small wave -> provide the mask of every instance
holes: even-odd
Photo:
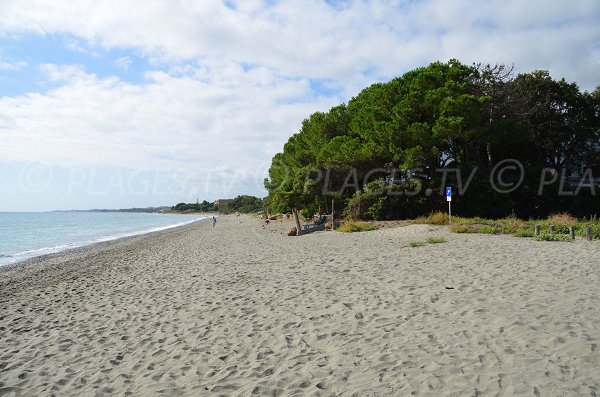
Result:
[[[68,249],[78,247],[74,244],[63,244],[65,245],[60,245],[49,247],[45,247],[37,249],[23,251],[12,254],[10,257],[21,259],[26,259],[57,252],[63,251]]]
[[[105,242],[127,237],[131,237],[164,230],[186,225],[195,222],[206,219],[208,217],[199,217],[199,218],[177,223],[134,232],[104,236],[91,240],[40,248],[39,249],[27,250],[15,253],[11,255],[0,254],[0,266],[9,264],[13,264],[33,258],[45,255],[57,253],[71,249],[83,247],[96,243]]]
[[[140,231],[119,234],[99,237],[93,242],[105,242],[127,237],[131,237],[150,233],[169,229],[182,226],[196,222],[202,220],[207,219],[207,217],[200,217],[200,218],[168,225],[156,227]]]

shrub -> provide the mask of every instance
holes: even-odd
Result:
[[[574,225],[578,222],[577,218],[574,217],[567,213],[557,213],[559,214],[555,214],[551,215],[548,219],[551,223],[559,225],[569,226],[573,226]]]
[[[443,243],[447,241],[444,237],[428,237],[426,240],[426,242],[430,244],[434,244]]]
[[[516,227],[514,226],[510,226],[502,225],[498,232],[502,234],[513,234],[520,230]]]
[[[570,237],[571,236],[560,234],[547,232],[543,232],[539,235],[534,238],[538,241],[555,241],[566,242],[570,242],[572,241]]]
[[[437,211],[439,212],[432,213],[428,218],[428,223],[436,225],[446,225],[449,223],[449,219],[448,214],[444,213],[445,212]]]
[[[418,217],[413,220],[412,221],[413,224],[427,224],[428,222],[428,218],[424,216],[419,216],[421,217]]]
[[[300,215],[307,221],[309,221],[313,219],[314,215],[316,212],[312,206],[310,207],[305,208],[301,210],[300,211]]]
[[[600,239],[600,224],[594,224],[596,225],[591,225],[592,229],[592,235],[594,239]]]
[[[501,230],[498,227],[494,226],[485,225],[479,228],[479,233],[486,234],[499,234]]]
[[[586,232],[587,227],[591,227],[592,229],[592,238],[596,240],[596,239],[600,239],[600,223],[595,223],[587,222],[589,223],[584,223],[576,225],[576,234],[582,237],[584,237]]]
[[[373,219],[371,214],[368,210],[375,204],[379,196],[372,194],[371,188],[370,190],[368,186],[364,189],[359,191],[354,194],[352,198],[349,199],[346,207],[344,211],[344,217],[352,219],[359,219],[368,220]]]
[[[533,230],[525,229],[520,229],[513,233],[514,236],[517,237],[534,237],[534,232]]]
[[[555,232],[561,234],[569,234],[569,226],[565,225],[557,224],[559,225],[555,225]]]
[[[337,230],[340,232],[360,232],[376,230],[379,228],[376,225],[368,223],[363,222],[345,221]]]
[[[450,228],[452,232],[459,233],[476,233],[477,231],[476,229],[464,224],[452,224]]]

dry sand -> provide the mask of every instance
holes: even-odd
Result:
[[[247,217],[221,217],[214,229],[206,222],[87,248],[0,272],[0,395],[62,396],[67,395],[143,395],[210,396],[214,395],[471,396],[481,395],[600,396],[600,242],[551,243],[503,236],[449,234],[445,228],[418,225],[354,234],[320,232],[300,237],[288,237],[280,233],[292,225],[273,223],[264,230],[258,220]],[[408,242],[443,235],[448,242],[412,248]]]

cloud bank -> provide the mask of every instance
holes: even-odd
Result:
[[[35,161],[67,167],[120,167],[133,170],[168,170],[190,175],[190,183],[201,184],[206,172],[219,172],[219,178],[231,178],[233,170],[251,170],[237,186],[232,185],[230,194],[248,193],[262,194],[261,181],[272,157],[308,114],[348,100],[368,84],[391,79],[411,69],[435,61],[456,58],[464,62],[514,63],[520,72],[546,68],[556,78],[564,77],[591,91],[597,85],[600,68],[600,3],[596,0],[582,0],[572,4],[556,1],[491,1],[483,3],[471,0],[441,1],[256,1],[155,1],[143,3],[117,0],[58,2],[35,0],[11,0],[0,3],[0,41],[17,45],[23,37],[34,37],[41,47],[49,39],[62,37],[65,49],[88,54],[89,65],[42,60],[36,64],[0,51],[0,81],[5,73],[26,68],[36,69],[42,77],[41,88],[12,96],[0,94],[0,157],[5,161],[28,162]],[[106,62],[114,54],[117,69],[140,74],[137,82],[117,73],[105,75],[90,70],[90,64]],[[144,59],[144,68],[137,66],[133,59]]]

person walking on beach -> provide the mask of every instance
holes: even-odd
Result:
[[[213,214],[212,221],[212,223],[213,229],[216,223],[216,218]]]

